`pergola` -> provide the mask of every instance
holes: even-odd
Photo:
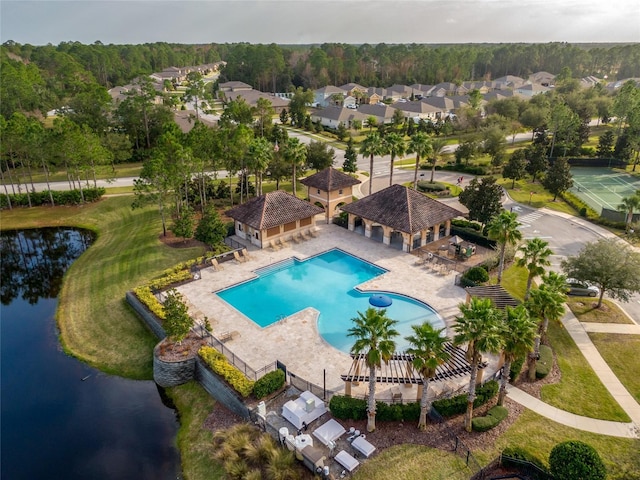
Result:
[[[405,353],[395,353],[387,363],[383,362],[381,367],[376,369],[376,383],[411,385],[418,385],[416,397],[419,402],[423,391],[425,380],[413,367],[414,355]],[[449,342],[445,342],[445,349],[449,354],[449,360],[437,368],[435,374],[430,381],[460,379],[471,372],[471,367],[465,356],[465,351]],[[345,396],[351,396],[351,384],[370,381],[370,370],[366,363],[366,354],[360,354],[351,354],[352,364],[347,374],[340,376],[345,383]]]
[[[364,224],[364,236],[371,238],[373,226],[381,226],[383,231],[383,244],[390,245],[392,232],[400,232],[403,239],[402,251],[409,252],[413,250],[414,239],[415,235],[420,235],[420,247],[424,246],[427,242],[429,231],[433,231],[431,241],[437,241],[440,237],[440,229],[443,224],[445,228],[444,235],[449,236],[452,219],[463,215],[463,213],[447,205],[401,185],[395,184],[351,204],[343,206],[342,210],[349,214],[348,226],[349,230],[354,231],[356,218],[361,218]]]
[[[466,303],[470,302],[471,297],[484,298],[489,298],[498,309],[503,309],[507,306],[516,307],[521,303],[509,294],[501,285],[484,285],[465,288],[467,294]]]

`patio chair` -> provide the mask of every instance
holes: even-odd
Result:
[[[292,241],[297,244],[301,242],[302,240],[299,232],[296,232],[291,238]]]
[[[317,228],[316,228],[309,229],[309,232],[312,237],[316,238],[318,235],[318,230]]]
[[[309,230],[305,230],[307,231],[301,231],[300,234],[303,240],[309,240]]]
[[[253,257],[249,255],[249,254],[246,248],[243,248],[241,252],[242,253],[242,257],[247,261],[251,260]]]
[[[217,259],[213,258],[211,259],[211,263],[215,271],[220,271],[224,269],[218,262]]]
[[[283,237],[280,237],[279,242],[281,247],[286,248],[290,246],[284,239]]]
[[[272,251],[276,251],[280,249],[281,248],[274,239],[269,242],[269,245],[272,250]]]
[[[237,250],[236,250],[232,252],[235,260],[239,263],[244,263],[245,259],[240,256]]]

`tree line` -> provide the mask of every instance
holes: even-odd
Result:
[[[328,43],[317,46],[288,46],[239,43],[194,45],[172,44],[162,42],[137,45],[105,45],[99,42],[88,45],[77,42],[63,42],[58,45],[35,46],[8,41],[2,45],[0,58],[3,74],[0,79],[1,113],[7,119],[14,111],[35,110],[45,111],[63,106],[69,97],[97,85],[108,88],[129,83],[138,76],[160,71],[170,66],[189,66],[225,60],[227,64],[220,79],[243,81],[263,91],[285,92],[297,87],[314,89],[329,84],[340,85],[352,82],[378,87],[394,84],[430,84],[494,79],[506,75],[526,76],[537,71],[559,72],[567,66],[577,78],[590,75],[600,78],[619,79],[640,77],[640,44],[620,45],[595,44],[577,45],[565,43],[531,44],[478,44],[456,45],[395,44],[359,45]]]

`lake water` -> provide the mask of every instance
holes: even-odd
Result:
[[[134,381],[104,374],[63,353],[59,345],[54,317],[62,275],[70,263],[91,244],[91,233],[65,229],[40,229],[16,232],[3,232],[0,244],[2,263],[0,294],[2,302],[0,316],[1,338],[1,478],[10,480],[32,479],[173,479],[180,478],[180,460],[174,441],[178,426],[174,409],[167,405],[155,383],[151,381]]]

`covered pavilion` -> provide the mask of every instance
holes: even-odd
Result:
[[[445,237],[450,234],[451,220],[464,214],[445,204],[404,186],[395,184],[353,203],[343,206],[342,211],[349,213],[348,226],[349,231],[355,231],[358,218],[364,225],[364,236],[371,239],[373,230],[377,228],[382,228],[382,240],[385,245],[390,245],[393,233],[399,233],[402,237],[402,251],[407,252],[425,245],[430,241],[435,241],[440,238],[441,228]]]

